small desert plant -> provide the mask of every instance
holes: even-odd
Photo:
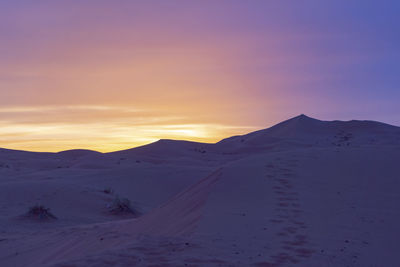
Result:
[[[129,199],[125,198],[121,198],[117,196],[113,199],[113,200],[110,206],[109,204],[109,211],[113,214],[120,214],[129,213],[133,214],[135,213],[131,205],[131,203]]]
[[[50,208],[47,208],[42,205],[35,205],[31,207],[30,207],[26,215],[29,217],[38,219],[43,220],[54,219],[58,219],[50,212]]]
[[[103,190],[102,192],[106,194],[113,194],[113,192],[112,188],[108,187],[104,189]]]

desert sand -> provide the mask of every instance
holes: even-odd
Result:
[[[0,149],[0,267],[45,266],[73,267],[102,266],[340,266],[374,266],[393,267],[400,266],[399,252],[400,222],[400,127],[372,121],[322,121],[301,115],[269,128],[241,136],[230,137],[215,144],[207,144],[185,141],[163,140],[137,148],[109,153],[81,150],[66,151],[58,153],[40,153]],[[131,200],[133,212],[112,214],[110,207],[117,196]],[[40,218],[26,214],[33,205],[44,205],[57,218]]]

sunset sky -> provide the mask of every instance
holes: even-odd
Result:
[[[102,0],[11,0],[0,2],[0,147],[38,151],[57,151],[76,148],[94,149],[102,152],[130,148],[164,138],[214,142],[226,137],[257,130],[302,113],[324,120],[370,119],[400,125],[400,1],[336,0],[277,1],[257,0],[250,1],[216,0],[181,1],[169,0],[152,1]]]

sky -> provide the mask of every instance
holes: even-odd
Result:
[[[0,2],[0,147],[36,151],[57,151],[80,148],[92,149],[104,152],[130,148],[163,139],[180,139],[214,143],[223,138],[269,127],[283,120],[302,114],[324,120],[369,119],[400,125],[400,1],[338,0],[271,1],[263,0],[242,1],[228,0],[158,0],[135,1],[121,0],[6,0]]]

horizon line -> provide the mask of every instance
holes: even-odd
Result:
[[[189,142],[208,145],[214,145],[226,139],[241,136],[247,135],[252,133],[261,131],[269,129],[279,124],[292,120],[292,119],[304,117],[313,120],[325,122],[352,122],[356,121],[363,122],[373,122],[387,125],[395,127],[400,127],[400,126],[392,124],[379,121],[371,120],[362,120],[358,119],[344,120],[320,120],[306,115],[302,113],[302,114],[298,115],[274,124],[268,127],[259,129],[254,131],[242,134],[230,136],[223,138],[216,142],[200,142],[193,140],[182,139],[160,138],[158,140],[147,143],[141,145],[130,147],[123,149],[104,152],[98,151],[93,149],[83,148],[75,148],[63,150],[55,151],[54,152],[50,151],[40,151],[26,150],[16,149],[4,147],[0,147],[0,150],[6,150],[18,152],[39,153],[55,154],[72,151],[89,151],[104,154],[108,154],[123,151],[129,150],[146,146],[155,143],[165,140],[170,141],[185,142]]]

